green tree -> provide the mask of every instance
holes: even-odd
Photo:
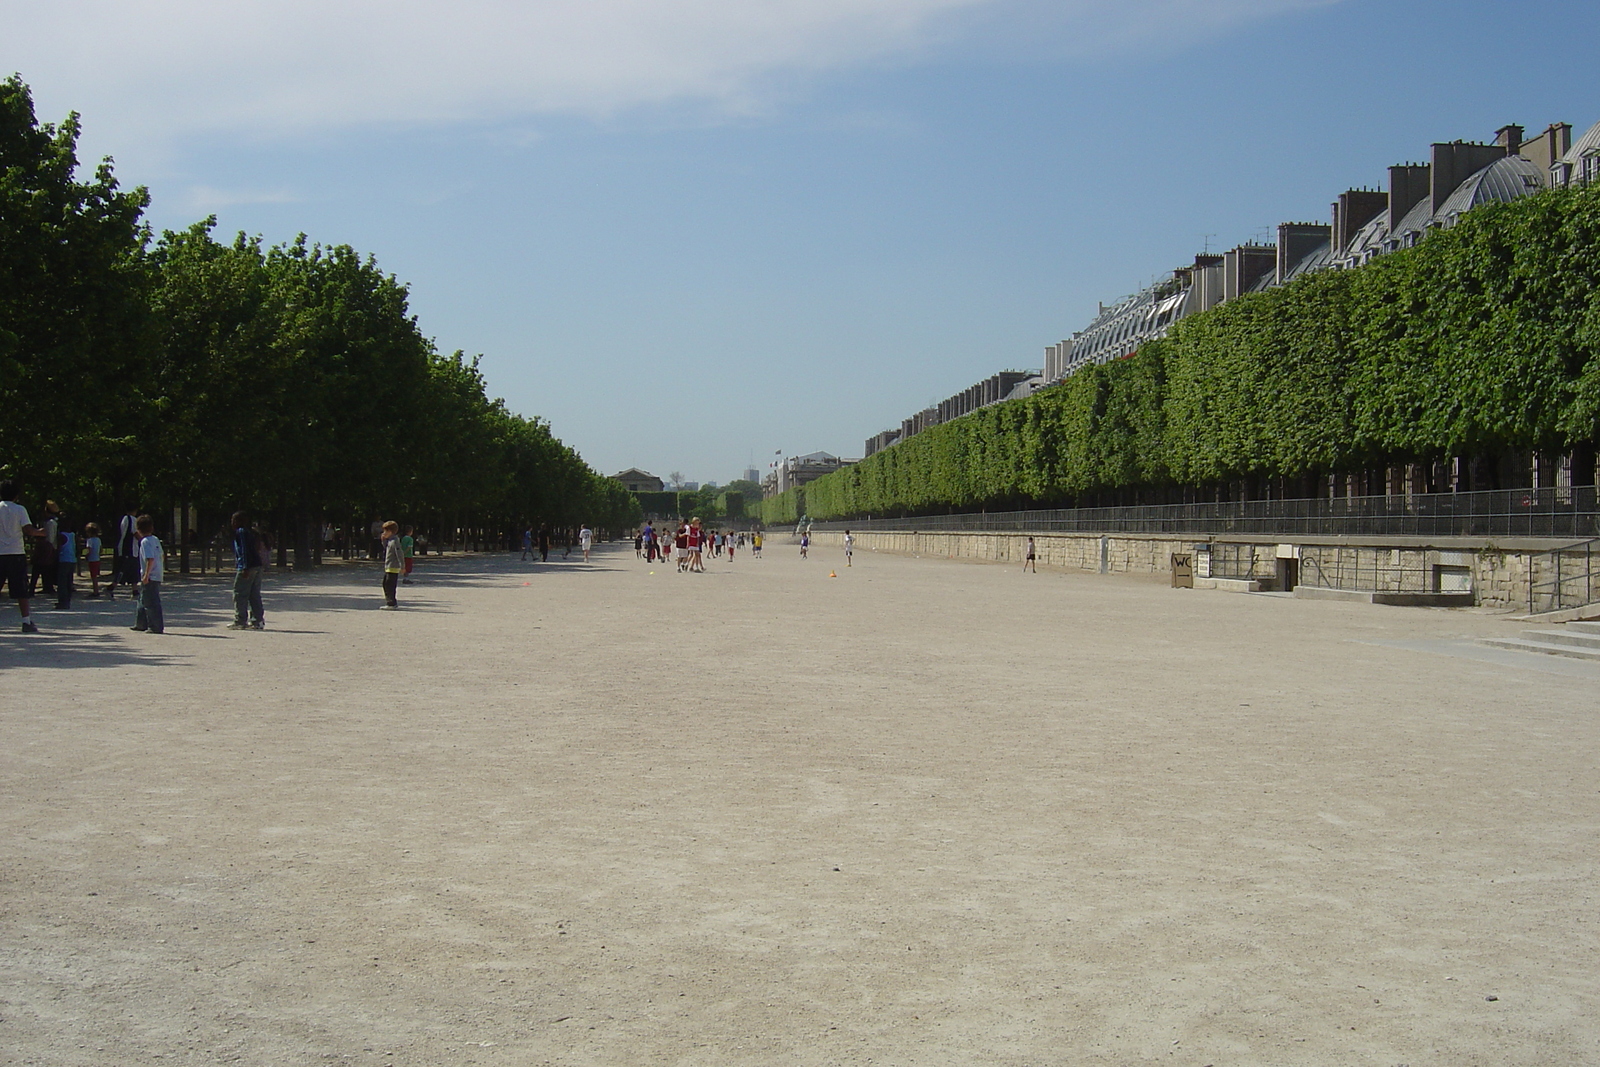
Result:
[[[138,464],[136,433],[143,423],[153,340],[147,313],[146,229],[140,219],[149,199],[144,188],[120,192],[109,158],[100,163],[90,180],[79,180],[76,149],[80,126],[76,112],[58,125],[38,123],[28,87],[15,75],[0,83],[0,410],[0,455],[32,489],[83,487],[103,471],[116,480],[132,479]]]

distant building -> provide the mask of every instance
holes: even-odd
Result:
[[[774,473],[763,486],[765,492],[770,482],[771,490],[765,495],[775,495],[796,487],[805,485],[825,475],[854,464],[856,460],[844,459],[828,453],[819,451],[800,456],[787,458],[778,465]]]
[[[749,468],[744,471],[742,477],[743,481],[758,483],[761,481],[761,472],[754,468]]]
[[[899,429],[887,429],[865,441],[864,455],[870,456],[931,427],[955,419],[984,407],[1031,394],[1046,381],[1037,371],[1006,370],[998,373],[950,397],[903,420]]]
[[[1572,145],[1570,125],[1554,124],[1532,140],[1524,140],[1521,126],[1501,127],[1493,143],[1455,142],[1432,144],[1428,163],[1408,163],[1389,167],[1387,190],[1348,189],[1331,205],[1332,223],[1284,223],[1278,227],[1276,244],[1244,244],[1222,253],[1197,255],[1192,265],[1174,270],[1149,287],[1109,305],[1102,304],[1090,324],[1070,338],[1045,349],[1045,380],[1059,381],[1085,365],[1129,357],[1145,342],[1164,336],[1174,323],[1247,293],[1262,291],[1315,271],[1356,267],[1384,254],[1414,246],[1432,230],[1453,227],[1464,213],[1488,202],[1509,202],[1553,186],[1600,180],[1600,124]]]
[[[895,429],[887,429],[866,440],[863,453],[864,457],[872,455],[899,442],[901,438],[901,430]]]
[[[1598,123],[1562,152],[1550,168],[1552,186],[1563,187],[1600,182],[1600,123]]]
[[[631,468],[612,477],[631,492],[660,492],[664,490],[665,486],[662,479],[636,468]]]

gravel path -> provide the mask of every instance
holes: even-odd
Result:
[[[1472,639],[1516,626],[1486,615],[1172,590],[1138,579],[859,554],[848,570],[839,551],[770,544],[767,560],[710,561],[706,576],[684,576],[605,545],[592,563],[520,564],[515,556],[429,561],[398,612],[380,612],[375,573],[359,567],[267,582],[268,633],[229,633],[226,587],[213,579],[171,584],[167,636],[128,633],[127,602],[40,615],[41,635],[18,635],[9,603],[0,619],[0,1062],[7,1064],[773,1064],[1574,1065],[1600,1063],[1600,918],[1594,902],[1600,821],[1600,667],[1480,649]]]

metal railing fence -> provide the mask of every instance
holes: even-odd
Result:
[[[1561,610],[1595,603],[1600,597],[1600,574],[1596,574],[1596,566],[1600,564],[1600,539],[1590,539],[1585,541],[1555,549],[1533,560],[1533,573],[1530,577],[1528,610],[1530,614]]]
[[[1221,502],[1001,512],[977,512],[813,523],[814,529],[871,531],[1172,534],[1220,537],[1231,535],[1275,537],[1285,540],[1319,536],[1380,536],[1501,538],[1600,537],[1600,509],[1595,486],[1581,486],[1452,493]]]

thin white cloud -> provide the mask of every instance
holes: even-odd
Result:
[[[538,114],[608,115],[635,108],[696,103],[730,114],[760,111],[785,80],[863,64],[918,57],[1013,24],[1045,29],[1076,53],[1147,36],[1162,37],[1332,1],[1326,0],[827,0],[345,0],[0,0],[0,70],[21,72],[46,107],[73,108],[125,135],[161,138],[208,130],[264,133],[334,130],[368,124],[492,121]]]
[[[256,190],[227,190],[205,185],[197,185],[189,188],[183,196],[185,207],[189,210],[203,215],[215,213],[227,208],[244,205],[298,203],[303,199],[299,195],[283,190],[260,191]]]

